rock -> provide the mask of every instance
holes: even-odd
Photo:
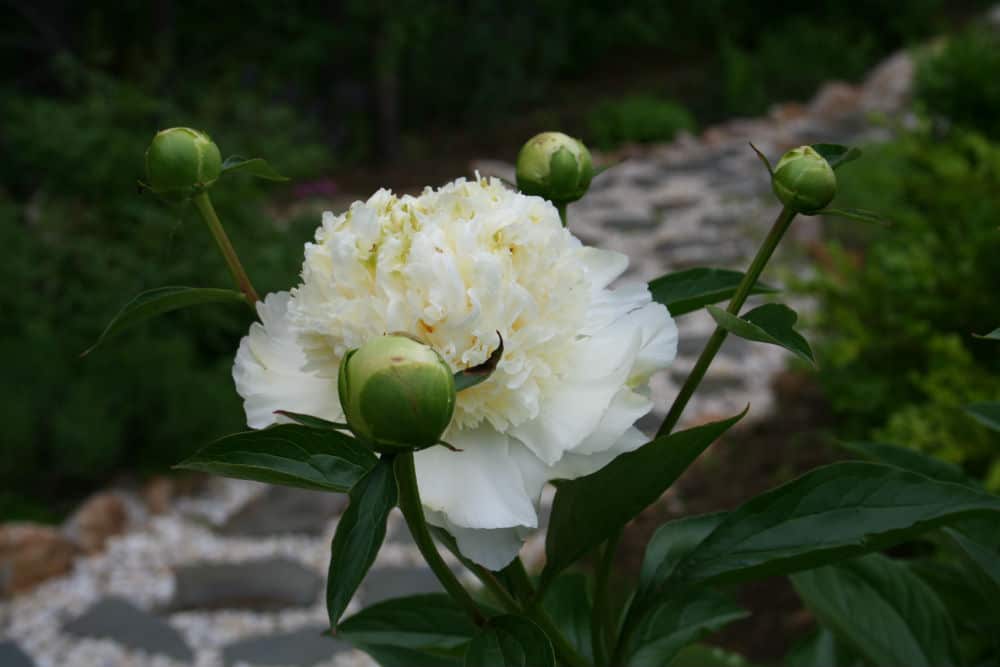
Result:
[[[118,495],[111,493],[100,493],[92,496],[80,506],[66,522],[63,529],[64,534],[79,545],[86,554],[94,554],[102,551],[108,539],[124,532],[128,521],[128,513],[125,503]]]
[[[854,86],[843,82],[835,81],[824,84],[809,103],[808,112],[815,119],[819,118],[828,121],[835,121],[845,116],[854,114],[859,111],[860,91]]]
[[[24,592],[44,581],[68,572],[72,567],[74,559],[78,552],[78,547],[70,540],[53,527],[24,522],[22,523],[9,523],[0,525],[0,595]]]
[[[175,593],[167,607],[172,611],[199,609],[233,609],[271,610],[293,607],[306,607],[314,602],[323,587],[323,578],[297,561],[282,557],[240,562],[202,563],[181,566],[175,569]]]
[[[16,644],[10,641],[0,641],[0,664],[4,667],[36,667],[35,662]]]
[[[337,494],[286,487],[273,486],[232,515],[220,529],[223,534],[253,537],[286,534],[297,534],[318,535],[324,532],[330,522],[346,508],[348,501],[346,494]]]
[[[194,654],[179,632],[162,619],[137,607],[124,599],[115,597],[108,597],[99,601],[78,617],[64,626],[64,631],[77,636],[112,640],[127,648],[139,650],[149,653],[166,655],[179,661],[191,664],[194,659]]]
[[[154,515],[159,515],[165,513],[170,507],[171,502],[175,494],[175,485],[171,478],[163,476],[155,476],[146,483],[142,491],[142,496],[150,513]]]
[[[903,110],[909,103],[915,67],[913,56],[902,50],[881,63],[870,73],[863,84],[860,104],[863,111],[891,114]]]
[[[333,655],[350,650],[350,645],[323,634],[329,629],[325,626],[314,626],[287,633],[252,637],[232,643],[222,648],[223,663],[228,667],[232,667],[240,663],[265,666],[272,665],[299,665],[303,667],[310,667],[320,662],[329,661]]]
[[[369,572],[361,586],[361,598],[366,606],[388,599],[423,593],[434,593],[443,591],[441,584],[431,570],[425,566],[418,567],[390,567],[374,569]]]

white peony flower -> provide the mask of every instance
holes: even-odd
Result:
[[[526,535],[538,525],[538,500],[547,480],[575,478],[598,470],[618,455],[646,442],[633,423],[653,408],[645,392],[650,374],[669,365],[676,355],[677,329],[665,306],[653,303],[646,286],[608,287],[628,266],[625,255],[585,246],[562,226],[556,209],[546,200],[513,192],[496,179],[458,180],[437,190],[427,189],[419,196],[396,196],[383,189],[338,217],[327,211],[312,243],[306,244],[301,286],[268,296],[258,307],[261,322],[253,324],[237,352],[233,375],[252,429],[283,421],[274,410],[289,410],[339,421],[343,417],[336,386],[341,356],[373,337],[392,332],[409,332],[435,348],[455,371],[484,362],[503,336],[505,351],[496,371],[486,382],[458,393],[454,418],[443,438],[463,451],[434,447],[416,453],[417,480],[428,521],[453,533],[463,554],[490,569],[500,569],[515,557]]]

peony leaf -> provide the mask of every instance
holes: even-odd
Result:
[[[353,438],[339,432],[320,430],[299,425],[278,425],[263,430],[243,432],[224,437],[204,447],[175,468],[193,470],[235,478],[323,491],[347,492],[374,466],[377,460],[371,451]]]
[[[815,363],[808,342],[793,328],[798,317],[794,310],[781,304],[767,304],[753,309],[740,318],[720,308],[711,305],[706,308],[720,327],[736,335],[749,340],[777,345],[785,348],[810,363]]]
[[[350,503],[338,523],[332,543],[326,594],[327,609],[331,628],[336,630],[341,616],[374,561],[384,539],[388,514],[397,502],[397,486],[393,470],[392,457],[384,457],[350,490]]]
[[[275,170],[262,158],[245,158],[241,156],[231,156],[225,160],[222,166],[222,173],[226,174],[234,172],[245,172],[258,178],[274,181],[287,181],[291,179],[282,175]]]
[[[967,413],[983,425],[994,431],[1000,431],[1000,402],[982,402],[968,405],[965,409]]]
[[[782,664],[788,667],[829,667],[833,666],[854,667],[864,667],[864,663],[854,655],[852,651],[836,638],[830,630],[821,626],[815,633],[804,641],[799,643],[786,655]]]
[[[455,649],[414,649],[382,644],[384,645],[370,645],[364,646],[363,650],[373,658],[379,667],[462,667],[465,650],[465,646]]]
[[[741,415],[658,438],[634,451],[619,456],[599,471],[577,479],[560,483],[554,500],[546,542],[547,562],[542,574],[543,589],[562,571],[585,553],[605,540],[663,494],[701,453],[745,414],[745,410]]]
[[[978,579],[978,587],[997,614],[996,618],[1000,619],[1000,540],[996,522],[989,522],[968,520],[951,527],[945,528],[944,532],[952,542],[956,550],[962,554],[968,567],[976,573],[974,579]]]
[[[396,646],[412,649],[448,649],[460,646],[472,639],[476,629],[467,612],[453,601],[451,597],[443,593],[416,595],[386,600],[366,608],[341,622],[336,635],[361,647],[372,645]]]
[[[763,164],[767,170],[770,175],[773,179],[774,171],[770,162],[764,153],[761,151],[751,142],[749,145]]]
[[[123,330],[141,323],[161,314],[194,305],[217,302],[246,302],[244,295],[238,291],[215,288],[196,288],[180,286],[167,286],[153,289],[140,293],[120,310],[107,326],[93,345],[80,355],[87,356],[106,340]]]
[[[880,464],[861,462],[842,462],[818,468],[790,482],[756,497],[726,515],[717,528],[679,563],[665,586],[703,582],[734,582],[800,571],[879,550],[936,527],[974,516],[1000,516],[1000,498],[962,485],[936,481],[922,475]]]
[[[636,632],[632,642],[633,650],[627,664],[636,667],[643,667],[647,665],[667,665],[683,647],[701,639],[726,625],[749,615],[746,611],[734,603],[729,597],[710,589],[691,591],[678,597],[669,596],[645,615]]]
[[[933,456],[912,449],[890,444],[869,442],[838,442],[842,448],[862,458],[915,472],[939,481],[950,482],[978,488],[979,484],[968,477],[958,466]]]
[[[591,611],[592,605],[588,588],[587,577],[582,573],[573,572],[560,575],[553,583],[543,601],[544,608],[560,631],[577,652],[586,658],[589,664],[593,662],[593,651],[591,629]]]
[[[682,648],[670,663],[668,667],[753,667],[742,655],[728,651],[715,646],[695,643]]]
[[[456,392],[475,386],[483,382],[489,378],[495,370],[503,355],[504,345],[503,339],[498,331],[499,345],[484,362],[475,366],[459,371],[454,374],[455,386]]]
[[[274,413],[283,416],[298,424],[312,428],[324,430],[345,430],[349,429],[349,425],[345,423],[334,422],[310,415],[283,410],[278,410]]]
[[[941,667],[961,664],[954,626],[945,606],[933,590],[904,564],[878,554],[873,554],[855,560],[797,574],[792,577],[793,585],[811,611],[841,640],[874,665],[904,665],[916,667]]]
[[[639,584],[636,595],[636,603],[640,603],[643,599],[655,594],[663,583],[669,579],[678,563],[695,547],[703,541],[721,522],[725,516],[724,512],[685,517],[668,522],[658,528],[647,545],[640,572]]]
[[[522,616],[510,615],[501,615],[489,620],[486,625],[473,639],[466,652],[464,666],[469,667],[556,667],[555,658],[552,646],[544,632],[530,620]]]
[[[731,298],[744,276],[742,272],[723,269],[707,268],[693,268],[656,278],[648,284],[653,300],[666,306],[672,316],[676,317],[699,309],[706,305],[719,302]],[[777,293],[777,289],[758,282],[751,290],[751,294]]]
[[[861,156],[861,150],[854,147],[847,147],[839,144],[820,143],[811,145],[814,150],[828,162],[834,170],[847,163],[857,159]]]
[[[828,207],[809,214],[812,215],[823,215],[843,218],[859,222],[877,224],[884,226],[891,226],[891,221],[883,217],[878,213],[864,209]]]

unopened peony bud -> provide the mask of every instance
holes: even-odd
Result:
[[[517,186],[524,194],[541,196],[555,203],[564,205],[580,199],[588,189],[594,172],[590,152],[582,142],[559,132],[544,132],[533,137],[525,143],[518,155],[516,169]]]
[[[346,355],[340,365],[338,387],[341,404],[348,424],[358,437],[383,451],[426,448],[437,443],[448,426],[454,412],[456,392],[453,374],[448,365],[434,349],[403,335],[386,335],[372,339]]]
[[[176,127],[157,132],[145,154],[146,185],[155,193],[171,199],[183,200],[211,186],[221,174],[222,161],[219,149],[205,133],[190,128]]]
[[[774,193],[784,205],[800,213],[808,214],[817,212],[826,207],[835,196],[837,187],[836,177],[830,163],[810,146],[801,146],[787,152],[780,160],[774,170],[772,181]]]

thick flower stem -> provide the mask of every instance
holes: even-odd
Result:
[[[260,299],[253,287],[247,274],[215,211],[207,192],[203,191],[192,198],[194,203],[213,236],[239,288],[244,294],[251,308],[255,310],[255,305]]]
[[[752,289],[796,214],[793,210],[786,207],[781,211],[730,301],[726,311],[737,316]],[[669,434],[678,422],[684,409],[707,372],[708,368],[724,342],[728,332],[724,329],[717,326],[691,371],[658,431],[656,436],[660,437]]]
[[[418,488],[414,463],[414,456],[412,451],[397,455],[394,465],[399,493],[399,505],[415,543],[429,566],[450,596],[469,613],[476,625],[484,625],[485,618],[478,606],[444,561],[438,552],[428,528],[423,511]]]

